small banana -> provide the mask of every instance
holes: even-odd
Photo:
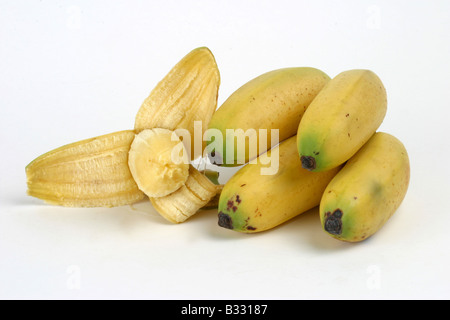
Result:
[[[183,185],[188,178],[189,172],[189,161],[188,156],[183,144],[175,132],[167,129],[157,128],[143,130],[135,136],[129,152],[128,164],[132,175],[138,186],[148,197],[159,197],[167,195],[175,191]]]
[[[209,49],[203,47],[192,50],[158,84],[143,103],[136,116],[135,123],[135,130],[126,130],[73,143],[49,152],[32,161],[26,168],[28,191],[29,195],[42,199],[51,204],[69,206],[104,206],[108,207],[134,203],[146,197],[143,190],[152,197],[171,194],[188,182],[189,163],[173,164],[168,161],[169,146],[180,145],[175,141],[167,142],[168,135],[143,133],[140,137],[141,130],[150,129],[150,133],[161,132],[160,128],[171,129],[187,129],[193,138],[196,120],[200,121],[204,131],[217,105],[218,89],[220,78],[215,60]],[[190,153],[196,139],[192,139],[186,151],[192,159],[196,154]],[[148,170],[147,174],[136,173],[144,167]],[[205,144],[200,144],[200,156]],[[152,165],[144,164],[145,161],[153,161]],[[148,150],[142,147],[145,143]],[[164,181],[160,177],[167,177]]]
[[[394,213],[403,201],[408,188],[410,176],[410,165],[407,151],[401,141],[388,133],[377,132],[369,140],[345,165],[329,184],[323,194],[320,204],[320,218],[324,232],[337,239],[350,242],[357,242],[366,239],[378,231]]]
[[[302,168],[296,145],[296,136],[287,139],[267,152],[268,154],[279,151],[279,169],[275,175],[261,175],[261,169],[267,162],[265,158],[267,154],[260,155],[256,164],[248,164],[238,170],[224,186],[220,197],[218,209],[218,224],[222,227],[245,233],[254,233],[271,229],[314,207],[318,206],[323,192],[331,180],[341,168],[339,167],[324,172],[314,173]]]
[[[26,172],[28,189],[27,193],[32,196],[41,199],[50,204],[72,207],[110,207],[131,204],[143,199],[144,195],[137,186],[130,172],[128,165],[128,151],[135,135],[133,130],[124,130],[84,140],[66,145],[41,155],[26,166]]]
[[[128,161],[131,173],[138,186],[149,198],[154,207],[163,217],[172,222],[177,223],[183,222],[197,212],[199,209],[215,205],[212,201],[221,190],[218,180],[218,173],[211,170],[200,172],[191,165],[183,144],[174,131],[160,128],[144,130],[137,134],[130,148]]]
[[[316,172],[327,170],[342,164],[355,154],[376,131],[384,119],[387,109],[387,102],[386,91],[379,77],[373,71],[356,69],[342,72],[327,83],[309,106],[299,124],[297,133],[298,145],[298,151],[301,158],[303,168]]]
[[[150,144],[136,141],[135,150],[130,150],[129,164],[131,171],[139,186],[148,196],[153,206],[163,217],[172,222],[177,223],[183,222],[201,209],[214,205],[214,198],[221,191],[221,186],[213,183],[184,159],[182,164],[174,164],[169,156],[180,151],[178,140],[174,142],[167,139],[181,128],[189,131],[189,136],[179,136],[185,145],[188,161],[203,155],[203,151],[206,145],[203,139],[203,135],[207,128],[210,120],[217,107],[218,91],[220,83],[220,75],[214,57],[209,49],[204,46],[193,50],[175,65],[171,70],[157,85],[143,103],[138,111],[135,120],[136,139],[154,141]],[[147,133],[145,139],[139,139],[140,133],[148,132],[149,128],[153,134]],[[196,121],[201,124],[201,131],[196,125]],[[201,143],[196,142],[200,139]]]
[[[201,156],[206,145],[203,139],[203,135],[207,128],[210,120],[217,107],[218,91],[220,83],[220,74],[214,56],[208,48],[201,47],[193,50],[177,63],[170,71],[156,86],[142,104],[135,117],[135,129],[138,133],[144,129],[163,128],[171,130],[182,129],[188,130],[191,138],[189,142],[185,142],[191,160]],[[194,134],[203,142],[195,145]],[[195,128],[195,120],[201,124],[201,130]]]
[[[159,214],[172,223],[181,223],[185,221],[196,213],[202,208],[209,204],[209,203],[222,189],[220,185],[216,185],[207,177],[191,165],[189,167],[189,175],[185,184],[176,191],[166,196],[150,198],[152,205],[159,213]]]
[[[328,75],[318,69],[307,67],[292,67],[269,71],[249,81],[232,93],[213,115],[208,128],[218,130],[221,134],[223,139],[215,141],[221,137],[210,138],[208,142],[208,151],[211,162],[225,166],[238,166],[246,163],[263,153],[279,142],[297,134],[298,125],[305,111],[314,98],[330,79]],[[278,137],[272,139],[272,130],[278,130]],[[240,143],[246,144],[241,148]]]

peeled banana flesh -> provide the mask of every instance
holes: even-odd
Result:
[[[129,152],[128,164],[132,175],[138,186],[148,197],[159,197],[167,195],[175,191],[183,185],[188,178],[189,172],[189,159],[183,144],[175,132],[167,129],[157,128],[144,130],[135,136]]]

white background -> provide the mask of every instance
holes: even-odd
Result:
[[[7,299],[400,299],[450,299],[449,117],[450,1],[263,1],[1,1],[0,5],[0,130],[1,134],[0,179],[0,298]],[[159,216],[146,201],[131,207],[78,209],[50,206],[26,195],[25,166],[38,155],[70,142],[133,127],[135,115],[143,100],[179,59],[197,46],[208,46],[215,56],[221,73],[219,105],[238,87],[259,74],[277,68],[292,66],[318,67],[332,77],[347,69],[364,68],[373,70],[383,81],[388,93],[388,112],[380,130],[391,133],[403,141],[409,152],[411,164],[411,182],[406,198],[392,219],[372,238],[357,244],[342,243],[321,231],[317,210],[312,210],[270,231],[251,235],[238,233],[218,227],[216,211],[200,212],[184,224],[172,225]],[[224,182],[231,172],[225,172],[221,177]]]

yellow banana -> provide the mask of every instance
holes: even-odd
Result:
[[[175,132],[167,129],[157,128],[143,130],[135,136],[129,152],[128,164],[132,175],[140,189],[149,197],[158,197],[167,195],[175,191],[183,185],[188,178],[189,172],[189,161],[188,156],[183,144]]]
[[[138,133],[144,129],[163,128],[171,130],[180,129],[185,129],[189,131],[191,139],[185,142],[191,160],[201,155],[206,144],[202,138],[212,116],[217,107],[218,91],[220,83],[220,74],[213,55],[207,47],[201,47],[193,50],[175,65],[170,71],[156,86],[142,104],[135,118],[135,129]],[[195,144],[194,132],[202,143]],[[195,121],[201,124],[201,128],[196,130]]]
[[[28,190],[28,194],[51,204],[73,207],[111,207],[134,203],[144,198],[144,194],[140,191],[131,174],[127,162],[129,149],[135,135],[133,130],[126,130],[84,140],[66,145],[41,155],[26,166],[26,171]]]
[[[333,179],[327,187],[320,202],[320,216],[323,229],[334,238],[345,241],[354,242],[361,241],[371,236],[382,227],[399,207],[405,196],[408,188],[410,175],[410,165],[407,151],[401,141],[387,133],[379,132],[374,134],[366,144],[349,160],[338,174]]]
[[[218,131],[223,137],[209,138],[207,150],[212,162],[226,166],[235,166],[243,164],[263,153],[279,142],[296,135],[300,120],[309,104],[330,79],[325,73],[315,68],[301,67],[294,67],[275,70],[263,74],[249,81],[234,92],[218,109],[214,114],[209,124],[209,128]],[[278,130],[278,139],[271,140],[272,129]],[[267,136],[259,135],[263,132],[261,128],[266,130]],[[246,143],[244,148],[239,147],[239,143]],[[256,148],[250,148],[250,144]]]
[[[290,219],[310,209],[319,205],[322,194],[327,185],[340,169],[340,167],[318,173],[313,173],[301,167],[301,163],[297,153],[296,136],[289,138],[259,157],[257,164],[247,164],[236,172],[224,186],[220,197],[218,209],[218,222],[219,226],[241,232],[247,233],[260,232],[273,228]],[[278,172],[273,175],[261,175],[261,169],[267,161],[267,154],[279,152],[279,165]]]
[[[303,168],[316,172],[330,169],[342,164],[358,151],[378,129],[384,119],[387,108],[387,100],[385,88],[377,75],[369,70],[348,70],[339,74],[326,85],[309,106],[299,124],[297,135],[298,151],[301,158]]]

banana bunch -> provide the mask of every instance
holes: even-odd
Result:
[[[148,197],[158,212],[169,221],[178,223],[184,221],[205,206],[209,207],[218,201],[215,198],[222,189],[216,178],[209,179],[205,173],[200,172],[190,164],[190,161],[202,155],[205,145],[198,146],[185,141],[177,134],[177,130],[184,130],[193,135],[195,130],[199,130],[194,123],[200,123],[200,134],[203,135],[217,106],[218,90],[220,83],[219,71],[211,51],[204,46],[191,51],[171,69],[169,73],[159,82],[142,104],[136,115],[134,129],[116,132],[66,145],[41,155],[26,166],[28,194],[51,204],[72,207],[110,207],[131,204]]]
[[[177,63],[155,87],[143,102],[136,115],[134,129],[116,132],[66,145],[41,155],[26,166],[28,194],[55,205],[78,207],[110,207],[131,204],[147,197],[161,216],[173,223],[183,223],[201,209],[217,208],[219,227],[245,233],[256,233],[272,229],[314,207],[318,207],[322,229],[332,237],[343,241],[359,242],[375,234],[389,219],[402,203],[409,185],[410,167],[407,150],[400,140],[388,133],[378,131],[387,111],[387,95],[383,83],[373,71],[361,69],[346,70],[332,78],[319,69],[307,67],[293,67],[269,71],[240,86],[216,111],[220,76],[214,57],[208,48],[202,47],[193,50]],[[207,156],[216,166],[243,166],[224,184],[219,183],[217,170],[198,171],[191,162]]]
[[[320,85],[317,79],[321,72],[316,70],[297,70],[302,76],[303,82],[292,77],[292,70],[275,71],[272,80],[269,73],[250,81],[235,92],[219,109],[213,116],[210,125],[223,130],[234,127],[236,122],[257,122],[258,128],[279,128],[282,142],[278,146],[269,145],[268,151],[259,155],[255,161],[249,161],[246,150],[240,152],[246,164],[224,186],[219,198],[218,213],[218,225],[238,232],[253,233],[271,229],[314,207],[318,206],[323,230],[332,237],[343,241],[356,242],[366,239],[378,231],[399,207],[405,196],[409,185],[410,168],[408,154],[403,144],[395,137],[387,133],[377,131],[385,116],[387,108],[386,90],[378,76],[372,70],[346,70],[330,80],[327,75],[322,75]],[[208,150],[213,156],[232,151],[233,138],[225,137],[223,143],[225,147]],[[277,168],[270,174],[264,173],[268,163],[278,159]],[[272,107],[276,109],[242,120],[243,115],[249,115],[257,109],[268,110]],[[298,92],[310,93],[310,99],[298,104]],[[297,107],[297,117],[285,117]],[[304,77],[306,72],[315,74],[316,79]],[[234,165],[236,158],[227,157],[232,161],[223,165]],[[304,89],[290,90],[296,84]],[[275,97],[282,99],[283,103],[277,105]],[[285,130],[292,127],[294,121],[296,130]],[[240,119],[233,118],[236,113]]]
[[[218,224],[225,228],[247,233],[259,232],[270,229],[318,205],[322,194],[330,181],[339,171],[340,167],[318,173],[314,173],[301,168],[300,158],[298,156],[296,144],[296,135],[285,140],[259,157],[257,163],[244,166],[224,185],[220,198],[218,209]],[[277,173],[273,175],[261,175],[261,168],[267,166],[267,157],[271,157],[273,153],[279,153],[279,168]]]

